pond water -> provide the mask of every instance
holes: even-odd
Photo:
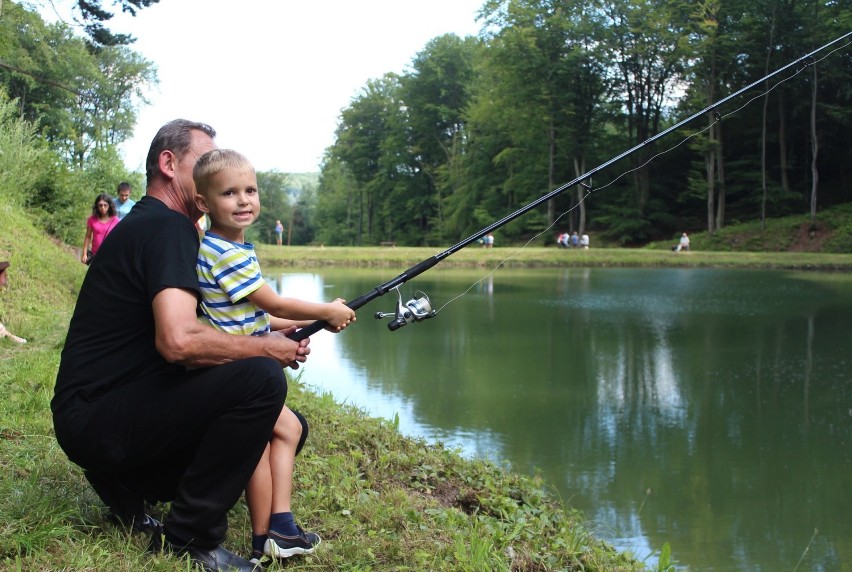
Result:
[[[423,290],[439,313],[434,318],[391,332],[373,313],[394,310],[397,300],[394,291],[360,309],[357,323],[338,336],[323,331],[313,336],[311,356],[300,381],[383,418],[399,418],[400,431],[460,448],[463,454],[488,458],[524,474],[540,473],[567,504],[582,510],[595,534],[652,565],[667,541],[680,568],[698,571],[852,570],[852,376],[849,335],[852,322],[852,275],[709,269],[502,269],[483,279],[486,271],[435,268],[402,286],[404,302]],[[394,277],[399,271],[338,269],[298,272],[267,272],[270,283],[286,295],[315,300],[353,299]]]

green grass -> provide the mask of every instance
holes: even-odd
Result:
[[[339,404],[330,395],[307,392],[294,379],[287,401],[312,421],[309,443],[296,465],[294,508],[301,524],[322,534],[324,541],[315,554],[272,566],[271,570],[291,569],[366,571],[378,570],[515,571],[564,570],[642,570],[645,566],[597,539],[576,512],[567,507],[537,478],[524,477],[491,463],[463,458],[457,451],[402,436],[394,422],[370,418],[358,409]],[[10,285],[1,295],[0,317],[12,331],[30,340],[25,346],[1,339],[0,399],[0,569],[35,571],[191,570],[188,562],[169,557],[145,555],[146,540],[110,525],[104,517],[102,504],[84,480],[80,469],[68,461],[54,439],[49,406],[62,343],[73,304],[85,271],[72,251],[47,239],[25,217],[0,204],[0,257],[11,256]],[[241,501],[231,512],[228,548],[247,554],[250,530],[246,506]],[[153,513],[162,517],[167,507],[157,506]]]
[[[592,248],[588,250],[560,250],[547,232],[528,244],[500,244],[489,250],[474,244],[442,258],[440,266],[496,268],[500,264],[511,267],[736,267],[807,270],[852,271],[852,203],[820,212],[813,223],[804,215],[767,220],[765,228],[758,222],[728,226],[711,235],[705,232],[690,234],[692,251],[687,253],[673,253],[670,248],[679,240],[679,235],[641,248],[618,248],[597,244],[592,232]],[[259,244],[256,250],[264,268],[340,266],[381,267],[399,273],[428,258],[444,255],[451,245],[440,247],[368,247],[278,246]]]
[[[593,248],[589,250],[566,250],[548,247],[497,247],[487,250],[472,245],[446,258],[439,263],[439,267],[475,267],[491,269],[501,265],[507,267],[736,267],[783,269],[852,271],[852,254],[796,252],[735,252],[694,250],[690,252],[675,253],[670,250],[654,249]],[[257,254],[264,269],[336,266],[376,267],[387,268],[389,279],[428,258],[442,253],[442,249],[421,247],[324,247],[257,245]]]
[[[370,418],[358,409],[336,403],[330,395],[307,392],[294,379],[287,402],[312,420],[311,438],[296,468],[295,510],[301,523],[321,533],[325,542],[314,555],[271,567],[319,570],[514,570],[642,570],[645,566],[598,540],[579,515],[561,502],[547,484],[484,461],[465,459],[456,451],[401,436],[394,422]],[[144,554],[145,539],[129,535],[105,522],[100,502],[54,441],[49,405],[61,347],[74,301],[85,271],[73,251],[44,237],[21,212],[0,203],[0,259],[11,258],[10,287],[0,294],[0,319],[14,332],[30,340],[23,346],[0,340],[0,393],[0,569],[14,570],[190,570],[188,563]],[[766,230],[745,225],[710,236],[693,235],[693,252],[673,254],[669,241],[641,249],[593,248],[587,251],[568,251],[550,247],[505,246],[487,250],[474,245],[446,258],[441,264],[466,267],[629,266],[750,267],[852,271],[852,254],[801,252],[795,245],[802,242],[802,220],[771,221]],[[387,267],[389,278],[427,258],[443,252],[443,248],[351,248],[259,246],[259,255],[265,267],[344,265]],[[852,214],[841,209],[820,221],[816,233],[822,244],[843,244]],[[240,502],[232,511],[228,547],[246,554],[250,530],[246,507]],[[733,251],[725,245],[761,245],[765,250]],[[670,568],[669,555],[661,553],[659,569]],[[154,511],[162,517],[167,507],[159,506]]]

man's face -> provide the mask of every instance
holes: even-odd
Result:
[[[209,151],[217,148],[216,144],[208,135],[201,131],[192,130],[192,144],[185,154],[177,160],[175,183],[182,194],[189,215],[192,220],[197,220],[203,215],[197,207],[195,201],[196,189],[192,175],[195,164],[200,156]]]
[[[121,189],[118,193],[119,203],[124,204],[130,197],[130,190],[128,189]]]

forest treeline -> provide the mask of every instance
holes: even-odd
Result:
[[[430,41],[402,75],[389,74],[370,82],[342,113],[335,143],[327,150],[317,201],[317,236],[325,243],[365,245],[387,240],[405,244],[443,244],[458,241],[755,81],[852,30],[852,5],[849,1],[633,0],[580,1],[550,0],[486,0],[479,13],[483,31],[473,39],[446,35]],[[852,53],[848,40],[723,107],[603,171],[588,186],[567,190],[538,210],[501,228],[503,242],[526,238],[549,227],[560,215],[567,212],[541,240],[551,242],[556,231],[590,231],[619,244],[638,244],[688,231],[714,231],[730,223],[808,212],[851,200],[850,176],[852,104]]]
[[[335,139],[326,151],[317,185],[295,185],[290,175],[274,171],[258,174],[265,208],[249,239],[266,243],[275,217],[283,220],[292,244],[367,245],[390,241],[403,245],[453,244],[775,70],[852,31],[852,0],[791,2],[787,0],[617,0],[613,1],[485,0],[479,12],[481,31],[476,37],[440,36],[427,43],[404,72],[370,80],[341,112]],[[786,73],[772,79],[598,173],[587,185],[570,189],[500,229],[500,243],[524,240],[549,228],[539,241],[549,243],[558,231],[590,232],[607,241],[631,246],[689,231],[715,231],[729,224],[804,213],[852,201],[852,88],[852,48],[847,37]],[[0,116],[7,138],[17,132],[32,160],[19,201],[56,237],[75,245],[95,192],[113,192],[117,181],[130,180],[138,190],[144,186],[144,173],[127,173],[117,146],[131,136],[148,88],[157,82],[156,65],[133,51],[131,42],[99,42],[62,23],[46,24],[35,10],[7,1],[0,12]],[[152,2],[132,2],[140,9]]]

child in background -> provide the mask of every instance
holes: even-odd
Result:
[[[202,294],[201,309],[202,319],[219,329],[233,334],[262,335],[294,325],[303,327],[317,320],[326,320],[331,331],[339,332],[355,319],[355,312],[338,299],[330,303],[315,303],[280,296],[263,280],[253,246],[245,241],[245,231],[258,217],[260,210],[259,192],[254,168],[244,156],[232,150],[216,149],[206,153],[197,160],[193,173],[197,191],[196,200],[199,209],[210,217],[210,227],[202,239],[197,265],[199,284]],[[290,506],[294,459],[306,435],[304,418],[285,406],[277,422],[269,445],[246,489],[246,496],[252,524],[252,560],[256,562],[264,555],[280,558],[312,552],[321,540],[315,533],[305,531],[295,523]]]
[[[106,194],[99,194],[96,198],[92,210],[92,214],[87,220],[87,229],[83,245],[81,257],[81,262],[87,265],[91,263],[92,259],[97,252],[104,239],[120,220],[116,215],[114,202],[110,196]]]
[[[28,340],[15,335],[8,331],[4,325],[0,321],[0,338],[7,338],[18,344],[25,344]],[[3,289],[7,283],[7,277],[6,270],[10,265],[10,261],[0,261],[0,289]]]

